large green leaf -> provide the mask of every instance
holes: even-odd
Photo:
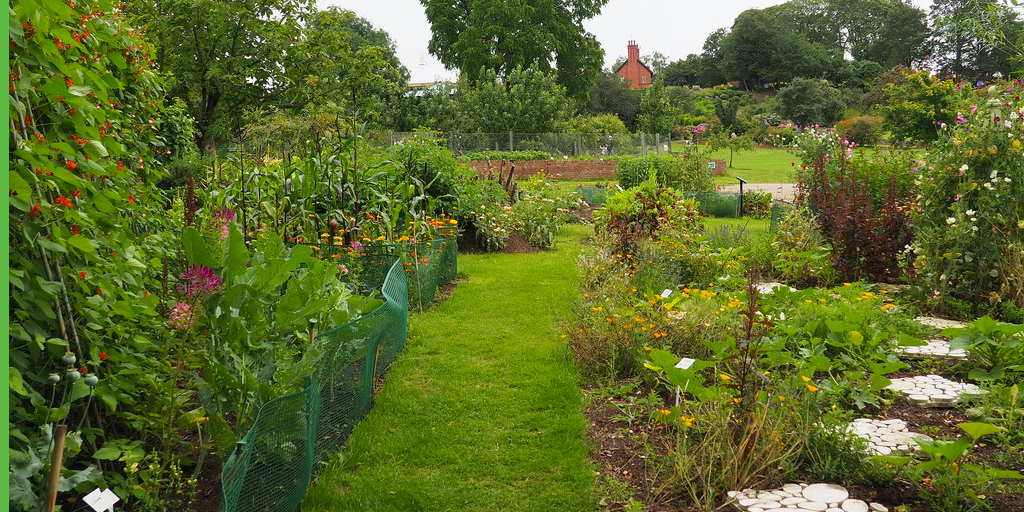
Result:
[[[976,440],[984,436],[996,433],[1005,429],[988,423],[978,422],[970,422],[966,423],[961,423],[956,426],[964,431],[974,439]]]
[[[13,391],[23,396],[28,396],[29,394],[28,390],[25,386],[23,378],[19,370],[14,367],[9,367],[9,388]]]
[[[85,145],[84,149],[87,154],[94,158],[102,158],[108,156],[109,153],[102,143],[98,140],[91,140]]]
[[[189,227],[182,232],[182,243],[186,259],[190,264],[197,265],[201,265],[213,268],[218,265],[209,247],[195,228]]]
[[[83,252],[95,252],[95,247],[91,240],[80,234],[76,234],[67,239],[67,244]]]
[[[243,235],[235,224],[231,224],[228,235],[223,256],[223,265],[225,277],[233,280],[245,272],[251,256],[247,247],[244,241]]]

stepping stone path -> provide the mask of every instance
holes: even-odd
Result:
[[[798,291],[795,288],[789,287],[781,283],[775,282],[763,282],[761,283],[757,283],[756,288],[760,294],[765,295],[772,294],[775,287],[779,287],[788,288],[792,292]]]
[[[791,511],[844,512],[889,512],[886,507],[877,503],[868,503],[862,500],[850,498],[849,493],[844,487],[834,484],[817,483],[813,484],[787,484],[778,489],[763,491],[748,489],[741,491],[730,491],[728,495],[732,506],[741,512],[787,512]]]
[[[952,407],[962,399],[968,399],[986,393],[986,392],[974,384],[952,381],[937,375],[927,375],[893,379],[887,389],[895,390],[907,398],[911,404],[923,407]]]
[[[923,325],[941,330],[944,330],[950,328],[963,328],[967,326],[961,322],[935,317],[927,317],[921,316],[914,319]]]
[[[898,347],[896,351],[900,355],[916,359],[934,359],[965,360],[969,357],[965,349],[950,350],[949,345],[949,341],[940,339],[927,340],[927,345]]]
[[[867,418],[856,418],[848,427],[848,431],[868,441],[868,451],[878,455],[889,455],[895,451],[911,452],[919,448],[918,444],[914,442],[914,438],[925,440],[933,439],[925,434],[909,432],[906,422],[900,419],[879,420]]]

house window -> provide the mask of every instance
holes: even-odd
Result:
[[[646,84],[647,82],[647,76],[646,74],[642,74],[641,77],[642,78],[641,81],[642,84]]]

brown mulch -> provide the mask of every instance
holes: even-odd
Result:
[[[646,505],[643,510],[653,512],[691,512],[697,510],[683,505],[681,498],[672,496],[662,489],[667,488],[666,475],[658,473],[658,469],[665,461],[651,461],[642,446],[644,442],[662,456],[667,455],[669,439],[666,432],[658,425],[652,426],[645,420],[634,421],[631,425],[619,417],[621,413],[615,403],[626,403],[622,398],[594,399],[585,411],[591,425],[587,433],[595,448],[593,456],[599,482],[615,481],[628,484],[630,495]],[[627,501],[615,501],[613,496],[603,498],[601,510],[612,511],[623,511]]]

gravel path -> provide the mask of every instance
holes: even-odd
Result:
[[[773,199],[777,199],[790,201],[795,198],[795,194],[796,184],[790,183],[748,183],[744,185],[744,191],[753,190],[768,192],[772,193]],[[739,184],[734,185],[729,185],[721,187],[722,191],[739,192]]]

